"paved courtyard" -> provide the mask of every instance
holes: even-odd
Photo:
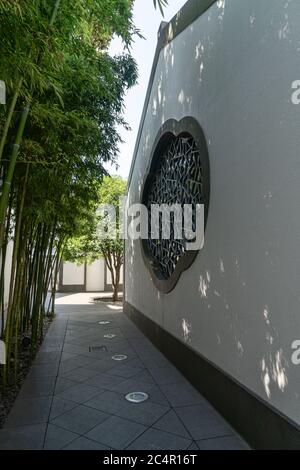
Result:
[[[61,294],[57,299],[57,315],[48,333],[4,427],[0,432],[0,449],[32,449],[103,450],[118,449],[168,450],[247,449],[246,445],[208,403],[185,379],[171,363],[160,353],[122,312],[121,306],[91,302],[92,294]],[[138,404],[130,403],[124,399],[128,392],[145,391],[149,397],[147,401]],[[112,355],[127,355],[124,361],[114,361]]]

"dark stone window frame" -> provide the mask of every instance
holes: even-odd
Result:
[[[158,162],[165,147],[167,146],[171,139],[190,136],[194,139],[199,151],[203,173],[202,188],[202,199],[201,203],[204,204],[204,221],[206,229],[209,209],[210,191],[210,169],[208,149],[205,136],[202,128],[196,119],[192,117],[186,117],[179,121],[172,119],[166,121],[160,129],[157,135],[153,145],[148,167],[142,188],[142,204],[147,205],[147,197],[150,186],[154,178]],[[172,275],[167,279],[163,277],[161,271],[155,266],[147,244],[147,240],[141,240],[141,249],[144,261],[149,272],[153,283],[159,291],[166,294],[172,291],[178,282],[182,272],[186,271],[194,262],[200,250],[192,251],[186,251],[184,255],[180,258]]]

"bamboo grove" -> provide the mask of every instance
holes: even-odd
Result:
[[[32,358],[42,338],[45,318],[54,315],[55,288],[64,245],[70,237],[77,235],[96,206],[102,178],[105,174],[104,163],[116,161],[120,139],[118,132],[119,126],[126,126],[123,116],[123,102],[125,91],[137,81],[136,65],[130,54],[130,44],[134,35],[139,34],[132,22],[132,0],[0,0],[0,79],[5,81],[7,89],[7,104],[0,106],[0,286],[1,338],[6,343],[7,361],[1,372],[4,386],[17,376],[18,356],[24,335],[30,340],[30,349]],[[112,58],[108,52],[108,46],[113,35],[119,35],[124,43],[124,53]],[[10,279],[5,279],[9,245],[13,247],[10,274]],[[4,285],[9,281],[8,306],[4,300]],[[49,296],[49,285],[52,289]]]

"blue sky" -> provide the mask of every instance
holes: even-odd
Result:
[[[128,132],[120,128],[120,133],[124,142],[120,147],[119,164],[119,169],[107,168],[111,174],[118,174],[125,178],[128,176],[140,120],[141,115],[146,93],[153,60],[157,42],[157,33],[161,21],[169,21],[186,2],[186,0],[169,0],[169,5],[165,10],[165,18],[161,16],[160,12],[155,10],[153,4],[153,0],[136,0],[134,8],[134,19],[136,27],[141,30],[145,40],[137,38],[136,39],[132,49],[132,53],[138,65],[139,77],[137,85],[127,93],[125,104],[126,108],[125,113],[125,117],[132,130]],[[124,45],[117,39],[112,42],[110,49],[110,54],[116,54],[122,52]]]

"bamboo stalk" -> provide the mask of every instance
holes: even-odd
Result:
[[[3,190],[0,201],[0,247],[2,247],[5,222],[6,213],[8,204],[8,200],[12,181],[16,164],[21,142],[22,140],[25,127],[27,120],[29,114],[30,106],[27,106],[23,109],[15,141],[13,148],[9,165],[6,177],[3,186]]]
[[[1,196],[0,205],[0,248],[2,247],[3,239],[3,230],[2,228],[5,224],[5,218],[7,207],[8,197],[13,176],[16,164],[21,142],[23,137],[24,130],[28,117],[30,109],[30,100],[23,110],[17,134],[11,157],[7,174],[3,187],[3,191]],[[56,0],[49,23],[50,28],[52,27],[56,19],[61,1],[62,0]],[[3,146],[5,145],[6,137],[3,141]],[[21,80],[20,87],[22,84]],[[16,98],[17,100],[18,94]]]
[[[20,199],[16,226],[15,231],[14,246],[12,263],[10,285],[9,301],[7,311],[7,323],[5,329],[5,338],[7,353],[7,365],[4,369],[4,382],[6,383],[10,369],[11,343],[13,335],[13,329],[15,329],[15,346],[14,350],[15,354],[15,379],[17,371],[16,369],[17,365],[16,363],[17,357],[19,325],[20,304],[20,286],[22,279],[24,264],[24,249],[23,244],[20,243],[21,235],[22,221],[28,177],[29,171],[29,167],[27,167],[24,179],[22,191]]]
[[[8,133],[11,123],[13,115],[23,82],[23,81],[22,77],[18,82],[9,110],[8,115],[6,119],[0,143],[0,163],[2,158],[2,157],[7,138]]]

